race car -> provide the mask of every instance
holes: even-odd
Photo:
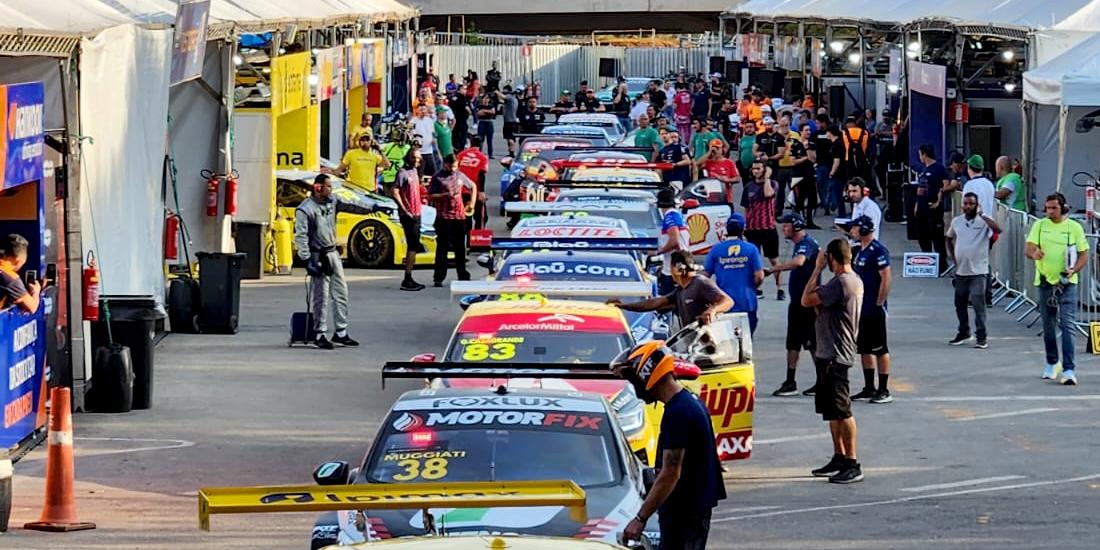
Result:
[[[544,127],[540,134],[546,135],[581,137],[587,139],[595,146],[605,147],[614,145],[613,140],[607,131],[602,128],[572,124],[563,124]]]
[[[634,201],[615,201],[610,199],[602,201],[568,202],[540,202],[536,201],[514,202],[507,205],[506,212],[516,214],[547,214],[552,217],[571,215],[575,218],[600,217],[624,221],[631,235],[645,237],[657,237],[660,232],[661,219],[655,205]]]
[[[504,197],[509,186],[516,178],[526,178],[526,170],[530,162],[542,152],[552,150],[559,146],[578,146],[591,145],[590,141],[581,137],[549,136],[529,136],[520,143],[518,152],[515,157],[503,157],[499,163],[506,169],[501,173],[500,186],[500,197]],[[503,204],[500,213],[504,213]]]
[[[556,123],[562,125],[577,125],[595,127],[600,128],[606,131],[612,140],[612,145],[617,145],[625,136],[627,132],[618,116],[612,113],[570,113],[562,115],[557,118]]]
[[[397,204],[390,198],[367,191],[332,174],[333,193],[339,200],[366,204],[375,203],[391,209],[392,214],[376,213],[365,215],[342,213],[337,215],[336,235],[341,256],[359,267],[387,267],[399,265],[403,262],[409,245],[397,215]],[[281,216],[294,221],[296,207],[309,196],[314,178],[320,173],[315,171],[277,170],[276,202]],[[426,251],[416,255],[417,265],[428,265],[434,263],[436,240],[434,225],[435,209],[424,204],[422,211],[420,243]]]
[[[605,216],[589,215],[575,215],[571,213],[564,213],[555,215],[527,217],[519,220],[511,231],[511,238],[544,238],[560,237],[587,238],[628,238],[633,236],[626,221]]]

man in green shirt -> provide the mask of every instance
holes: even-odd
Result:
[[[1011,170],[1011,159],[1006,156],[1000,156],[995,163],[995,170],[997,179],[995,196],[998,200],[1010,208],[1025,212],[1028,212],[1025,186],[1020,175]]]
[[[437,116],[434,125],[434,130],[440,157],[445,157],[449,155],[455,155],[452,136],[452,130],[446,119]],[[443,106],[437,106],[437,115],[445,112],[446,108]]]
[[[649,125],[649,116],[643,113],[638,117],[638,127],[634,141],[635,147],[648,149],[652,149],[652,153],[649,159],[655,163],[661,146],[661,140],[657,131]]]
[[[1078,274],[1087,264],[1088,246],[1083,227],[1077,222],[1066,217],[1070,210],[1062,193],[1055,193],[1046,197],[1044,205],[1047,218],[1036,221],[1031,227],[1026,242],[1026,256],[1035,261],[1035,284],[1039,291],[1038,306],[1042,317],[1046,364],[1042,375],[1043,379],[1056,379],[1058,358],[1057,329],[1061,329],[1062,359],[1062,385],[1077,385],[1074,358],[1076,312],[1078,307]]]
[[[756,142],[756,135],[755,123],[751,120],[742,120],[743,133],[739,141],[739,158],[738,167],[741,173],[742,181],[750,181],[745,177],[748,174],[755,159],[753,153],[753,147]]]
[[[707,127],[702,119],[697,118],[692,121],[692,137],[691,141],[692,151],[692,157],[699,160],[709,152],[709,143],[714,139],[719,139],[728,146],[724,137],[720,134],[712,129]]]

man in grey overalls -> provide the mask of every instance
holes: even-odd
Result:
[[[314,318],[316,338],[314,344],[321,349],[333,349],[335,344],[358,347],[358,343],[347,334],[348,303],[348,288],[345,280],[339,251],[336,245],[336,216],[338,212],[347,212],[367,214],[383,209],[375,204],[357,204],[341,200],[333,195],[332,183],[328,174],[320,174],[315,177],[311,195],[298,206],[295,213],[295,249],[299,258],[307,262],[306,270],[311,279],[310,293]],[[331,291],[335,332],[331,341],[326,337],[328,326],[328,299]]]

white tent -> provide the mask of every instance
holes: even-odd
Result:
[[[1030,173],[1035,184],[1037,197],[1041,198],[1053,190],[1066,191],[1074,172],[1095,173],[1100,164],[1100,130],[1082,132],[1077,129],[1079,122],[1100,108],[1100,32],[1096,34],[1039,67],[1023,74],[1023,95],[1031,123]],[[1069,196],[1069,202],[1080,205],[1081,197]]]

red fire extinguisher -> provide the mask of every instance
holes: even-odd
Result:
[[[173,260],[177,259],[178,253],[178,241],[180,226],[180,221],[179,216],[173,213],[169,212],[165,222],[164,259]]]
[[[1088,187],[1086,190],[1086,212],[1089,219],[1096,217],[1095,207],[1096,205],[1096,197],[1097,193],[1095,187]]]
[[[212,217],[216,217],[218,208],[218,192],[220,181],[220,176],[211,170],[203,169],[200,173],[201,177],[207,180],[206,207],[206,214]]]
[[[89,251],[86,265],[83,269],[82,277],[83,287],[83,320],[88,321],[99,321],[99,276],[94,253]]]
[[[231,170],[230,174],[226,178],[225,214],[228,216],[235,216],[237,213],[237,203],[238,183],[239,173],[235,170]]]

